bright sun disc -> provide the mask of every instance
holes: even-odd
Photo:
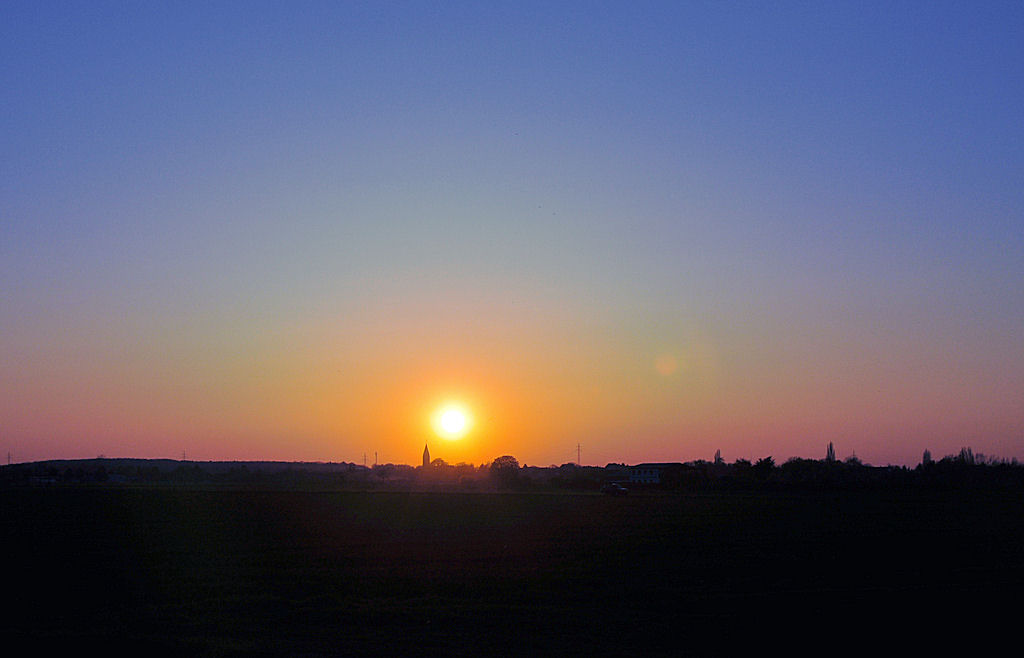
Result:
[[[471,424],[471,420],[467,411],[459,405],[447,405],[439,409],[434,418],[434,428],[438,435],[450,439],[455,439],[460,438],[467,433]]]

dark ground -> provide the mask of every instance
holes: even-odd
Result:
[[[741,647],[783,647],[787,653],[815,653],[820,646],[915,647],[973,636],[979,642],[1017,632],[1017,598],[1024,582],[1024,504],[1018,492],[904,492],[653,494],[611,498],[596,494],[277,492],[99,487],[0,490],[5,599],[16,606],[0,623],[3,642],[28,642],[41,652],[95,648],[116,655],[163,652],[185,655],[505,654],[561,655],[738,654]]]

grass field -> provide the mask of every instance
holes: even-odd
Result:
[[[182,490],[111,488],[12,489],[0,492],[7,599],[18,605],[0,624],[4,638],[27,639],[39,648],[97,647],[119,653],[163,651],[185,655],[534,654],[633,655],[688,652],[756,641],[773,642],[822,634],[862,638],[942,632],[955,626],[996,629],[1016,616],[1001,597],[1016,597],[1024,582],[1024,501],[1004,493],[901,493],[642,495],[614,498],[591,494],[463,494]]]

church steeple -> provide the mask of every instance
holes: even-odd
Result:
[[[423,467],[425,468],[429,466],[430,462],[430,455],[429,450],[425,442],[425,447],[423,453]]]

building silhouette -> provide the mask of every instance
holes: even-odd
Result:
[[[428,467],[430,463],[430,455],[429,450],[425,442],[425,447],[423,453],[423,460],[422,464],[424,468]]]
[[[679,465],[672,463],[642,463],[629,467],[629,482],[636,484],[660,484],[665,470]]]

